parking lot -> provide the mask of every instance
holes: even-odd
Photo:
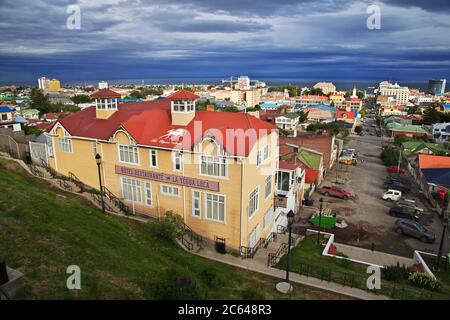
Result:
[[[352,135],[347,147],[356,149],[359,153],[359,163],[355,166],[350,166],[338,164],[328,174],[321,186],[336,185],[357,196],[355,200],[343,200],[336,198],[323,196],[316,191],[313,196],[315,208],[319,206],[319,198],[324,197],[324,208],[330,208],[339,212],[339,216],[343,217],[349,226],[343,229],[335,228],[330,232],[335,233],[337,242],[370,248],[374,245],[375,250],[404,256],[411,257],[414,250],[420,250],[437,253],[442,231],[442,225],[436,213],[432,211],[424,197],[419,193],[415,184],[408,173],[400,175],[400,179],[403,183],[411,188],[411,192],[406,195],[407,198],[415,200],[417,205],[425,210],[420,216],[420,222],[434,232],[437,236],[435,244],[424,243],[417,239],[397,234],[394,230],[394,224],[397,218],[391,217],[388,213],[391,203],[382,200],[381,196],[384,191],[383,184],[388,176],[388,172],[379,157],[382,150],[382,139],[375,134],[365,134],[361,136]],[[312,211],[306,208],[302,212],[302,218],[298,226],[305,227],[312,227],[306,219],[311,215]],[[450,239],[446,238],[444,245],[444,253],[450,249]],[[375,128],[371,127],[369,122],[370,131],[375,133]],[[398,174],[394,174],[397,179]]]

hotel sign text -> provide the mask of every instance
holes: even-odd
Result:
[[[117,174],[158,181],[173,184],[195,188],[203,189],[218,192],[219,190],[219,183],[212,181],[186,177],[168,174],[160,173],[144,170],[131,168],[115,165],[115,171]]]

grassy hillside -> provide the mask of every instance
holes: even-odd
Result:
[[[285,298],[304,299],[340,299],[342,296],[318,290],[296,286],[295,290],[291,296],[279,296],[274,289],[276,279],[224,265],[201,258],[184,251],[172,242],[159,239],[153,234],[151,226],[115,217],[105,216],[83,199],[50,186],[47,182],[30,176],[23,172],[17,164],[0,159],[0,256],[5,259],[8,265],[25,273],[24,286],[19,292],[16,298],[33,299],[139,299],[172,298],[250,299],[254,298],[271,299]],[[81,290],[75,291],[66,289],[66,268],[70,265],[78,265],[81,269]],[[180,289],[180,278],[188,279],[185,290]]]

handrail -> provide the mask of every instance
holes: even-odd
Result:
[[[184,223],[183,224],[183,231],[190,236],[191,241],[195,240],[198,246],[203,242],[203,237],[200,235],[194,232],[189,226]]]
[[[283,234],[287,231],[287,227],[281,225],[277,225],[277,233],[281,233]]]
[[[264,238],[260,238],[253,247],[240,246],[240,253],[242,258],[253,258],[256,253],[258,249],[262,247],[262,243],[266,240]]]
[[[182,236],[180,239],[181,243],[190,251],[194,250],[193,249],[193,244],[187,240]]]
[[[113,193],[105,186],[102,186],[104,195],[108,197],[119,209],[127,215],[132,214],[133,214],[133,212],[129,207],[128,205],[127,205],[119,198]]]
[[[86,186],[76,175],[71,172],[70,171],[68,175],[70,180],[71,181],[79,187],[81,192],[83,192],[87,190]]]
[[[281,257],[283,255],[287,252],[288,248],[288,244],[283,242],[275,253],[269,253],[268,257],[268,261],[267,265],[270,267],[271,267],[276,264]]]
[[[98,205],[102,205],[101,195],[97,193],[95,189],[91,189],[89,192],[94,200]],[[109,211],[114,212],[114,210],[108,203],[104,202],[105,210]]]
[[[271,232],[269,236],[265,239],[262,241],[261,246],[261,247],[266,248],[267,248],[267,247],[271,241],[274,241],[275,242],[277,237],[277,233],[273,232]]]

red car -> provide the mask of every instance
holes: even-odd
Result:
[[[398,168],[398,166],[388,166],[387,169],[388,172],[391,172],[403,174],[407,171],[406,170],[402,168]]]
[[[332,186],[325,186],[319,189],[319,193],[320,193],[326,196],[331,196],[341,198],[345,200],[350,199],[352,199],[352,194],[338,187]]]

